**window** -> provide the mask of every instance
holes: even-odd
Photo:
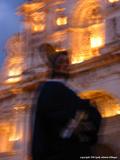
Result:
[[[99,3],[93,0],[88,1],[86,0],[85,1],[80,3],[75,10],[72,23],[71,42],[71,51],[72,53],[71,60],[73,64],[75,63],[79,63],[92,58],[96,56],[99,56],[99,48],[103,46],[105,43],[105,25],[104,20],[102,15],[102,11],[101,7]]]
[[[44,12],[35,12],[31,15],[32,25],[32,31],[35,32],[41,32],[45,30],[45,19],[46,17]]]
[[[17,126],[11,123],[7,122],[2,122],[4,123],[0,123],[0,154],[2,153],[13,152],[13,149],[15,152],[15,144],[22,138],[18,131],[17,130]]]
[[[68,22],[68,17],[64,16],[62,17],[58,17],[56,21],[57,25],[59,26],[66,25]]]

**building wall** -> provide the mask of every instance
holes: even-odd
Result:
[[[119,103],[120,99],[120,89],[119,85],[120,81],[119,67],[120,55],[120,47],[119,36],[120,30],[119,28],[120,2],[113,3],[109,3],[105,0],[98,1],[92,0],[77,1],[79,0],[59,1],[55,2],[54,0],[44,1],[34,1],[32,2],[44,2],[43,7],[39,8],[32,12],[28,13],[23,6],[24,10],[21,11],[24,16],[23,20],[25,24],[25,31],[20,35],[23,35],[24,43],[22,46],[24,48],[24,52],[18,54],[24,56],[24,60],[22,63],[18,61],[9,65],[12,58],[17,55],[17,51],[13,54],[9,53],[17,50],[13,47],[13,51],[9,50],[6,59],[5,66],[3,67],[1,87],[0,88],[0,112],[1,124],[9,122],[9,130],[11,125],[16,126],[16,130],[13,129],[14,136],[16,136],[19,127],[22,128],[23,139],[17,139],[18,137],[14,137],[12,140],[6,138],[6,144],[11,144],[12,148],[8,151],[0,153],[0,158],[3,160],[10,159],[21,160],[26,159],[29,152],[30,122],[30,113],[35,91],[38,85],[48,79],[50,76],[51,69],[44,63],[41,54],[40,57],[37,48],[44,43],[49,43],[53,45],[56,50],[61,50],[63,49],[68,50],[70,58],[71,56],[79,58],[83,56],[82,61],[77,61],[76,64],[70,64],[68,74],[69,78],[63,81],[79,95],[88,98],[96,103],[102,114],[104,110],[108,113],[114,112],[114,116],[103,119],[104,122],[102,130],[100,134],[100,143],[112,146],[112,150],[116,153],[115,154],[120,156],[120,147],[118,141],[120,131],[119,122],[120,107]],[[90,40],[90,35],[86,36],[86,29],[92,29],[87,26],[98,25],[102,23],[104,24],[102,29],[98,29],[96,33],[93,26],[93,33],[103,36],[104,41],[103,45],[91,49],[90,45],[87,40]],[[41,20],[41,23],[46,25],[45,30],[37,31],[30,29],[35,25],[31,21],[31,16],[36,12],[45,13],[46,18]],[[23,65],[23,69],[20,75],[13,74],[12,77],[6,75],[8,70],[12,67],[16,69],[19,65]],[[64,25],[57,25],[56,20],[61,17],[67,17],[66,21],[61,20]],[[17,78],[22,77],[20,81],[9,83],[12,81],[5,81],[10,79],[15,80],[17,75]],[[85,51],[86,55],[77,53],[77,50],[81,51]],[[93,12],[98,13],[97,18],[95,18]],[[64,11],[56,11],[56,9],[62,9]],[[90,50],[91,55],[87,54]],[[75,54],[72,53],[76,50]],[[109,100],[107,103],[106,99]]]

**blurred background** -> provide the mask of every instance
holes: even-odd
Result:
[[[16,10],[18,6],[21,6],[19,5],[25,1],[26,0],[0,0],[0,68],[2,65],[4,60],[5,54],[5,49],[4,51],[5,43],[10,36],[14,33],[18,32],[22,30],[22,24],[20,22],[20,17],[18,16],[16,16]]]

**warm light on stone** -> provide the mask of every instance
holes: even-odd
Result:
[[[7,126],[0,126],[1,127],[0,130],[0,144],[1,142],[0,147],[0,153],[4,152],[8,152],[9,150],[9,145],[7,141],[8,140],[8,136],[9,130]]]
[[[62,12],[66,9],[64,8],[58,8],[54,11],[58,12]]]
[[[13,128],[14,128],[10,123],[6,123],[6,121],[4,124],[4,122],[0,124],[0,153],[11,152],[12,150],[12,144],[13,143],[9,142],[10,136],[13,132]]]
[[[99,51],[99,47],[103,46],[105,43],[105,29],[106,31],[104,17],[99,1],[89,0],[85,0],[87,1],[80,1],[80,6],[77,8],[76,8],[72,22],[71,37],[72,38],[71,45],[71,62],[74,63],[80,63],[86,60],[91,59],[95,57],[100,55]],[[96,52],[92,51],[96,48]]]
[[[56,48],[56,52],[65,51],[67,50],[64,48]]]
[[[45,27],[45,25],[43,24],[33,24],[32,29],[33,32],[39,32],[44,31]]]
[[[120,0],[28,0],[18,8],[18,13],[21,17],[22,23],[24,26],[20,29],[19,33],[14,34],[6,43],[6,53],[5,62],[1,73],[0,102],[0,160],[18,160],[29,159],[29,155],[31,146],[31,132],[32,128],[31,121],[32,115],[34,111],[33,107],[36,103],[36,89],[45,82],[51,79],[64,80],[65,85],[71,88],[80,98],[89,100],[98,110],[102,116],[102,120],[105,130],[99,134],[101,139],[97,141],[106,146],[111,146],[115,154],[120,152],[119,141],[118,143],[120,128],[119,124],[120,114],[120,87],[119,83],[120,75],[119,77],[120,45],[120,8],[119,4]],[[101,150],[100,155],[104,156]]]
[[[120,108],[118,111],[117,109],[117,114],[120,115]],[[120,107],[120,106],[119,105],[119,107]]]
[[[15,120],[13,116],[12,119],[13,120],[15,121],[9,122],[9,119],[6,119],[6,120],[2,122],[1,120],[0,125],[0,154],[3,153],[10,153],[15,152],[15,148],[14,148],[16,144],[16,141],[18,146],[18,142],[20,146],[20,144],[23,139],[23,127],[20,126],[19,121],[18,119],[16,122],[16,118]],[[1,157],[0,159],[2,160]]]
[[[21,75],[22,71],[22,68],[20,67],[16,68],[12,68],[8,73],[8,79],[5,81],[8,83],[14,83],[18,82],[22,79]]]
[[[45,4],[42,2],[37,2],[33,3],[26,3],[21,6],[19,10],[20,10],[20,13],[24,13],[28,14],[35,11],[40,9],[40,8],[44,7]]]
[[[102,24],[96,24],[83,28],[77,29],[79,28],[72,29],[72,49],[71,47],[72,51],[71,62],[72,64],[76,63],[80,63],[86,60],[88,60],[100,55],[99,50],[100,47],[104,46],[105,42],[105,27],[104,23],[100,23]],[[94,49],[96,49],[95,53],[94,50]]]
[[[22,77],[21,75],[23,71],[23,62],[24,60],[22,56],[12,56],[14,57],[11,56],[8,61],[6,67],[5,71],[6,69],[5,83],[15,83],[21,81]]]
[[[103,42],[101,37],[92,37],[90,38],[91,48],[95,48],[99,47],[103,45]]]
[[[20,137],[18,136],[19,137],[13,136],[9,138],[9,141],[16,141],[20,140]]]
[[[45,20],[45,13],[43,12],[34,12],[31,16],[32,20],[35,22],[40,22]]]
[[[80,63],[86,60],[85,56],[80,56],[82,55],[78,54],[79,56],[76,57],[75,55],[72,59],[72,62],[70,63],[75,64]]]
[[[35,32],[39,32],[44,31],[45,27],[45,13],[43,12],[35,12],[33,13],[32,13],[30,17],[31,21],[29,22],[28,22],[31,27],[32,27],[32,31]]]
[[[120,0],[108,0],[110,3],[117,2]]]
[[[101,90],[97,90],[99,91],[88,91],[81,93],[80,92],[80,97],[84,99],[90,99],[91,102],[97,107],[103,118],[106,118],[115,116],[120,114],[120,105],[117,99],[109,94],[109,93],[106,92]]]
[[[9,142],[20,141],[22,138],[22,134],[18,129],[17,131],[17,126],[13,125],[12,128],[12,132],[11,132],[8,140]]]
[[[65,25],[68,23],[68,17],[60,17],[58,18],[57,18],[56,22],[58,26]]]

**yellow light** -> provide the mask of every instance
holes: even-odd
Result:
[[[9,152],[11,151],[11,145],[8,141],[10,132],[10,125],[5,123],[1,123],[3,124],[0,124],[0,153]]]
[[[72,54],[75,56],[72,56],[71,61],[72,65],[73,64],[81,63],[92,58],[93,57],[92,53],[89,52],[89,53],[85,55],[80,53],[78,54]]]
[[[8,141],[11,142],[22,140],[22,136],[23,138],[22,132],[20,132],[20,130],[17,125],[18,124],[16,124],[12,126],[9,137]]]
[[[23,66],[22,66],[24,59],[23,61],[23,57],[19,56],[15,56],[11,58],[10,58],[8,62],[8,66],[6,67],[8,67],[7,71],[7,75],[8,79],[7,78],[6,83],[14,83],[18,82],[22,79],[21,75],[23,70]]]
[[[56,48],[56,52],[65,51],[67,50],[64,48]]]
[[[27,106],[23,104],[18,104],[20,105],[17,104],[14,108],[15,111],[24,111],[25,110]]]
[[[84,58],[86,57],[82,56],[77,57],[79,56],[76,57],[74,56],[71,63],[74,64],[80,63],[84,61],[86,59]]]
[[[9,61],[10,66],[11,65],[15,64],[19,64],[23,62],[23,58],[19,56],[17,58],[17,56],[13,58],[10,58]],[[19,53],[18,52],[18,54],[19,54]]]
[[[102,37],[92,37],[90,38],[91,48],[95,48],[100,47],[104,44],[103,43]]]
[[[23,139],[23,129],[18,126],[18,124],[9,123],[3,122],[4,123],[0,123],[0,153],[3,153],[15,151],[12,149],[16,149],[14,147],[14,142],[19,141]]]
[[[12,68],[8,73],[8,78],[6,82],[9,83],[15,83],[20,81],[21,79],[22,68],[20,67],[16,68]]]
[[[105,39],[104,24],[95,24],[86,28],[76,29],[72,29],[72,33],[71,52],[71,61],[73,64],[76,63],[80,63],[84,61],[88,60],[100,55],[99,51],[99,47],[102,47],[105,43]]]
[[[32,28],[32,31],[35,32],[40,32],[44,30],[45,29],[45,25],[43,24],[37,24],[39,25],[34,24]]]
[[[64,8],[58,8],[54,10],[57,12],[62,12],[66,9]]]
[[[13,76],[19,76],[21,73],[21,69],[19,67],[18,69],[14,68],[10,70],[8,74],[8,76],[12,77]]]
[[[117,109],[117,113],[119,116],[120,112],[120,108],[118,111]]]
[[[66,3],[65,2],[65,0],[59,0],[61,1],[57,1],[52,4],[54,5],[58,5]]]
[[[66,25],[68,21],[68,17],[61,17],[57,18],[56,22],[58,26],[62,25]]]
[[[98,109],[102,116],[103,117],[111,117],[116,116],[120,114],[120,104],[118,102],[118,100],[117,100],[110,94],[102,90],[92,90],[94,91],[90,90],[92,91],[86,91],[79,94],[79,96],[83,99],[88,99],[92,102],[93,106],[95,103],[95,105]]]
[[[19,137],[13,136],[9,138],[9,141],[16,141],[20,140],[20,137],[18,136]]]
[[[104,117],[104,118],[116,116],[118,114],[114,111],[111,111],[109,110],[107,111],[103,113],[102,112],[102,117]]]
[[[107,0],[111,3],[118,2],[120,0]]]

